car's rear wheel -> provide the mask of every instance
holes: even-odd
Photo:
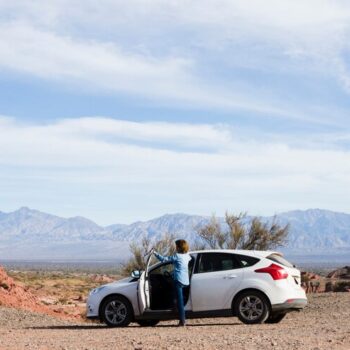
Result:
[[[132,319],[133,314],[132,307],[129,301],[125,298],[121,296],[110,296],[104,301],[101,308],[102,316],[103,321],[110,327],[123,327],[128,326]]]
[[[159,320],[138,320],[137,323],[142,327],[152,327],[156,326],[159,322]]]
[[[239,295],[235,301],[234,308],[235,315],[245,324],[257,324],[265,322],[269,316],[269,304],[267,299],[263,293],[256,291],[246,291]]]
[[[279,314],[274,314],[270,315],[270,317],[264,322],[266,323],[273,324],[278,323],[282,321],[286,315],[286,313],[281,313]]]

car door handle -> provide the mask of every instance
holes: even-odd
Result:
[[[237,275],[226,275],[222,278],[226,279],[230,279],[237,278]]]

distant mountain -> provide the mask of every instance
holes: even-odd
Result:
[[[0,240],[4,238],[8,238],[16,240],[29,240],[52,241],[58,240],[61,241],[66,240],[70,241],[75,240],[107,239],[111,238],[111,231],[100,226],[92,221],[82,217],[63,218],[24,207],[18,210],[7,214],[3,213],[0,216]]]
[[[112,230],[114,237],[119,240],[131,241],[140,239],[140,237],[146,236],[152,239],[158,239],[165,233],[171,233],[176,234],[176,236],[188,239],[192,241],[195,239],[195,229],[208,223],[210,219],[209,217],[198,216],[183,214],[167,214],[158,218],[143,222],[136,222],[130,225],[122,227],[117,227]]]
[[[297,254],[305,254],[317,251],[319,252],[333,252],[344,250],[350,250],[350,214],[339,213],[326,210],[314,209],[310,209],[305,211],[297,210],[284,213],[271,217],[261,217],[262,221],[269,222],[275,219],[279,224],[283,225],[290,224],[290,232],[287,245],[283,250]],[[153,238],[160,238],[164,232],[174,233],[179,237],[183,237],[193,241],[196,236],[196,228],[205,225],[210,221],[210,217],[194,216],[183,214],[175,214],[171,215],[167,214],[159,218],[144,222],[138,222],[128,226],[117,228],[113,230],[113,236],[120,240],[132,241],[144,235]],[[225,221],[223,217],[218,219],[224,229],[225,227]]]
[[[139,221],[129,225],[117,224],[104,227],[98,225],[92,221],[82,217],[63,218],[24,207],[16,211],[9,213],[0,212],[0,259],[34,259],[38,258],[87,259],[124,259],[127,255],[130,242],[141,239],[144,235],[156,240],[166,232],[173,233],[177,236],[193,241],[196,236],[196,228],[209,223],[210,217],[199,216],[184,214],[169,214],[144,222]],[[276,220],[281,224],[290,224],[290,233],[288,243],[282,251],[294,254],[325,254],[350,253],[350,214],[339,213],[326,210],[313,209],[303,211],[299,210],[283,213],[276,216]],[[273,217],[262,217],[261,219],[267,222],[272,221]],[[224,225],[224,218],[219,218],[220,222]]]
[[[284,224],[289,223],[291,228],[287,247],[291,250],[298,252],[298,251],[313,252],[316,250],[321,251],[334,251],[350,250],[350,215],[345,213],[333,212],[328,210],[312,209],[303,211],[297,210],[280,214],[277,218],[279,223]]]
[[[98,225],[92,221],[82,217],[64,218],[23,207],[18,210],[10,213],[0,213],[0,259],[92,259],[118,258],[118,254],[127,248],[128,243],[114,240],[112,231]]]

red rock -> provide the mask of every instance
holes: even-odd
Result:
[[[14,281],[13,278],[9,277],[6,272],[4,268],[0,266],[0,305],[3,306],[10,307],[43,313],[51,315],[56,315],[66,319],[70,317],[64,314],[64,310],[52,310],[47,306],[42,304],[40,300],[27,289]]]

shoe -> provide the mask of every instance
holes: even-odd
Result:
[[[185,327],[186,325],[186,324],[180,321],[178,324],[178,327]]]

